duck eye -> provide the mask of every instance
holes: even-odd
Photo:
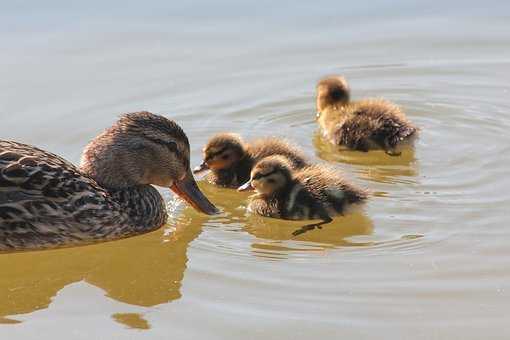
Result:
[[[275,180],[271,178],[270,177],[267,181],[269,182],[267,183],[273,183],[271,184],[275,183]]]
[[[168,142],[166,144],[170,151],[175,152],[177,151],[177,143],[172,141]]]
[[[230,157],[228,156],[230,155],[226,154],[221,157],[223,160],[226,160]]]

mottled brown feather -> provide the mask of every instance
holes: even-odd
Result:
[[[157,190],[149,186],[136,187],[122,190],[109,191],[99,186],[93,179],[82,175],[75,166],[58,156],[31,146],[11,141],[0,141],[0,250],[27,249],[44,248],[57,245],[67,245],[119,238],[138,232],[150,230],[163,224],[166,219],[164,204]],[[124,190],[130,194],[125,195]]]
[[[0,141],[0,251],[36,249],[109,240],[135,235],[155,229],[165,223],[167,215],[163,199],[157,190],[149,184],[153,180],[172,183],[172,178],[181,178],[189,169],[189,141],[180,127],[174,122],[148,112],[139,112],[122,116],[112,127],[106,130],[87,145],[84,151],[80,169],[59,156],[32,146],[12,141]]]

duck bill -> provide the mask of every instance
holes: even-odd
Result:
[[[209,170],[209,167],[205,161],[202,162],[202,163],[193,169],[193,173],[196,174],[198,174],[207,170]]]
[[[170,188],[173,192],[192,206],[196,210],[209,215],[213,215],[219,213],[219,211],[205,196],[200,190],[190,171],[184,178],[184,179],[174,183]]]
[[[251,189],[252,188],[251,185],[251,180],[238,187],[238,189],[236,190],[241,191],[246,191]]]

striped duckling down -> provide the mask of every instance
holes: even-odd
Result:
[[[203,162],[193,170],[195,174],[204,171],[211,170],[206,178],[209,183],[224,187],[236,188],[246,182],[250,177],[250,173],[254,165],[263,158],[274,155],[280,155],[286,158],[290,163],[292,168],[301,168],[307,165],[308,161],[304,153],[301,149],[284,139],[273,137],[269,137],[259,138],[248,143],[243,140],[238,134],[230,133],[219,133],[210,138],[203,150]]]
[[[350,101],[350,89],[345,79],[340,76],[329,76],[319,81],[316,88],[316,103],[317,113],[316,118],[321,128],[323,136],[331,143],[351,149],[361,151],[368,151],[372,149],[383,149],[389,156],[399,156],[403,146],[413,146],[418,133],[418,128],[408,120],[406,116],[398,106],[386,100],[378,98],[355,101]]]
[[[333,216],[346,214],[354,207],[362,204],[368,196],[366,191],[349,183],[340,175],[338,171],[328,166],[320,164],[310,165],[298,170],[293,170],[287,159],[280,156],[270,156],[257,163],[252,171],[250,180],[238,189],[245,190],[252,186],[257,192],[251,199],[247,210],[263,216],[294,220],[305,220],[318,219],[329,222]]]

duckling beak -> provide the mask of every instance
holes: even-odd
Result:
[[[237,190],[240,191],[244,191],[248,190],[252,188],[251,184],[251,180],[249,180],[249,181],[245,183],[239,187],[238,188]]]
[[[204,171],[209,170],[209,167],[205,161],[203,161],[200,165],[194,168],[193,171],[194,174],[198,174]]]
[[[206,214],[211,215],[218,214],[219,210],[208,200],[200,190],[190,170],[188,172],[182,180],[174,182],[174,184],[169,188],[181,198],[187,202],[195,209]]]

